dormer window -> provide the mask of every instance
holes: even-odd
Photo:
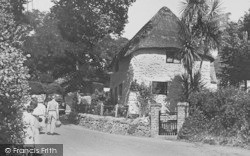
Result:
[[[181,61],[178,50],[176,49],[167,49],[166,52],[166,63],[180,63],[181,62],[180,59]]]

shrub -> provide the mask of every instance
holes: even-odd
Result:
[[[33,81],[29,81],[29,86],[30,88],[29,93],[32,94],[38,95],[43,94],[45,94],[44,87],[43,89],[43,84],[39,82]]]
[[[204,114],[200,111],[196,110],[192,115],[187,118],[186,119],[181,129],[178,134],[178,138],[180,139],[193,140],[193,138],[197,138],[195,137],[200,134],[205,131],[206,131],[207,127],[207,121],[208,121]]]
[[[1,79],[0,88],[0,143],[5,144],[10,143],[8,144],[17,143],[22,143],[22,136],[23,138],[22,131],[23,131],[22,124],[22,112],[23,102],[24,96],[28,94],[28,89],[29,89],[27,80],[29,76],[27,68],[22,65],[26,59],[22,54],[22,52],[6,44],[0,42],[0,81]]]
[[[137,96],[138,104],[140,113],[139,115],[140,117],[144,116],[148,116],[150,107],[149,103],[153,101],[153,95],[151,91],[151,88],[147,86],[143,83],[139,84],[136,80],[131,83],[130,90],[136,92]]]
[[[79,124],[79,120],[78,113],[76,112],[72,112],[74,111],[70,112],[70,114],[68,116],[68,121],[73,124]]]
[[[59,94],[64,95],[64,90],[60,85],[60,84],[53,82],[55,83],[43,84],[43,88],[45,92],[47,95],[50,94]]]
[[[126,106],[122,105],[118,107],[118,117],[127,117],[128,108],[127,104]]]
[[[206,133],[212,136],[219,137],[234,138],[238,138],[233,142],[238,143],[244,143],[248,142],[249,138],[250,126],[250,96],[248,93],[241,91],[236,88],[228,87],[230,88],[222,88],[214,92],[205,91],[197,92],[192,94],[189,99],[190,105],[190,115],[185,122],[179,134],[179,138],[195,139],[194,135],[201,135],[201,133]],[[201,137],[197,140],[202,139]],[[198,120],[200,118],[203,120]]]

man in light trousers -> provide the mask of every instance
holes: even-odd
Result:
[[[48,135],[52,135],[54,134],[55,126],[56,121],[59,119],[59,105],[57,101],[56,100],[57,96],[56,98],[56,95],[54,95],[52,100],[48,102],[47,108],[48,116],[48,123],[47,130],[48,134],[47,132]]]

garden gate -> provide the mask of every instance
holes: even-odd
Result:
[[[161,113],[160,111],[159,116],[159,135],[177,135],[177,112],[167,113]]]

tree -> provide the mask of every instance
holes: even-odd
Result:
[[[18,48],[20,43],[19,41],[25,34],[22,26],[17,26],[14,19],[15,19],[10,1],[6,0],[2,0],[0,3],[0,79],[1,83],[0,84],[0,144],[7,144],[22,143],[23,132],[22,119],[22,112],[23,102],[25,95],[27,95],[29,89],[27,80],[29,76],[27,68],[22,65],[26,59],[21,50]]]
[[[26,61],[26,65],[29,67],[32,80],[40,80],[41,76],[42,75],[47,74],[47,75],[52,77],[53,76],[54,68],[56,64],[56,62],[54,62],[54,59],[60,57],[65,56],[65,51],[70,48],[69,45],[70,43],[63,39],[58,29],[57,30],[56,20],[50,16],[52,15],[48,13],[43,13],[37,10],[33,10],[32,12],[27,12],[26,15],[25,13],[27,22],[33,29],[33,34],[28,37],[25,41],[24,43],[23,50],[26,54],[30,54],[31,57]]]
[[[182,2],[183,6],[181,18],[182,25],[182,29],[180,33],[181,39],[183,43],[183,48],[181,49],[182,57],[182,61],[190,77],[191,85],[194,79],[193,76],[194,75],[193,71],[193,67],[194,61],[201,60],[200,69],[198,72],[200,72],[204,56],[208,55],[211,49],[219,49],[221,41],[222,31],[226,25],[227,19],[227,15],[221,13],[220,4],[220,0],[214,0],[210,1],[206,0],[186,0]]]
[[[51,10],[52,12],[58,20],[58,26],[63,38],[77,45],[81,44],[81,49],[73,53],[78,60],[76,60],[75,65],[77,71],[79,71],[80,64],[82,57],[84,58],[85,54],[94,55],[93,52],[94,45],[104,37],[109,34],[115,34],[120,35],[122,32],[127,21],[127,14],[129,6],[136,0],[111,1],[103,0],[105,1],[87,0],[84,1],[80,0],[74,0],[70,1],[66,0],[54,0],[55,4]]]
[[[10,0],[10,4],[12,7],[11,12],[13,13],[14,19],[16,22],[21,23],[19,22],[24,22],[24,15],[23,13],[24,9],[23,5],[28,3],[28,0]]]
[[[239,21],[239,23],[230,22],[229,26],[225,31],[223,38],[223,44],[220,53],[219,53],[221,60],[222,67],[221,72],[219,75],[221,79],[221,85],[223,86],[227,86],[231,85],[238,86],[242,80],[246,80],[250,78],[249,71],[248,69],[250,65],[250,53],[247,47],[247,38],[246,33],[244,37],[242,30],[242,26]]]
[[[242,21],[241,21],[243,25],[241,29],[243,31],[247,31],[248,33],[248,38],[250,38],[250,10],[249,8],[248,12],[246,12],[244,16]]]
[[[109,77],[107,73],[108,68],[111,61],[114,56],[128,40],[120,37],[112,38],[109,34],[100,40],[94,47],[92,53],[81,53],[82,49],[85,49],[84,44],[75,44],[64,39],[61,34],[57,26],[57,19],[49,13],[43,13],[37,10],[33,10],[32,12],[27,12],[25,15],[28,23],[34,28],[33,35],[29,36],[24,43],[23,49],[26,54],[30,54],[32,56],[26,61],[26,65],[30,68],[31,79],[34,81],[38,81],[42,82],[45,77],[49,78],[50,77],[54,80],[60,78],[65,78],[68,80],[64,86],[67,86],[67,91],[76,90],[84,86],[85,87],[90,82],[81,82],[88,80],[93,80],[101,82],[105,84],[109,81]],[[79,64],[79,71],[76,70],[75,65],[76,60]],[[82,86],[80,84],[86,84]]]

